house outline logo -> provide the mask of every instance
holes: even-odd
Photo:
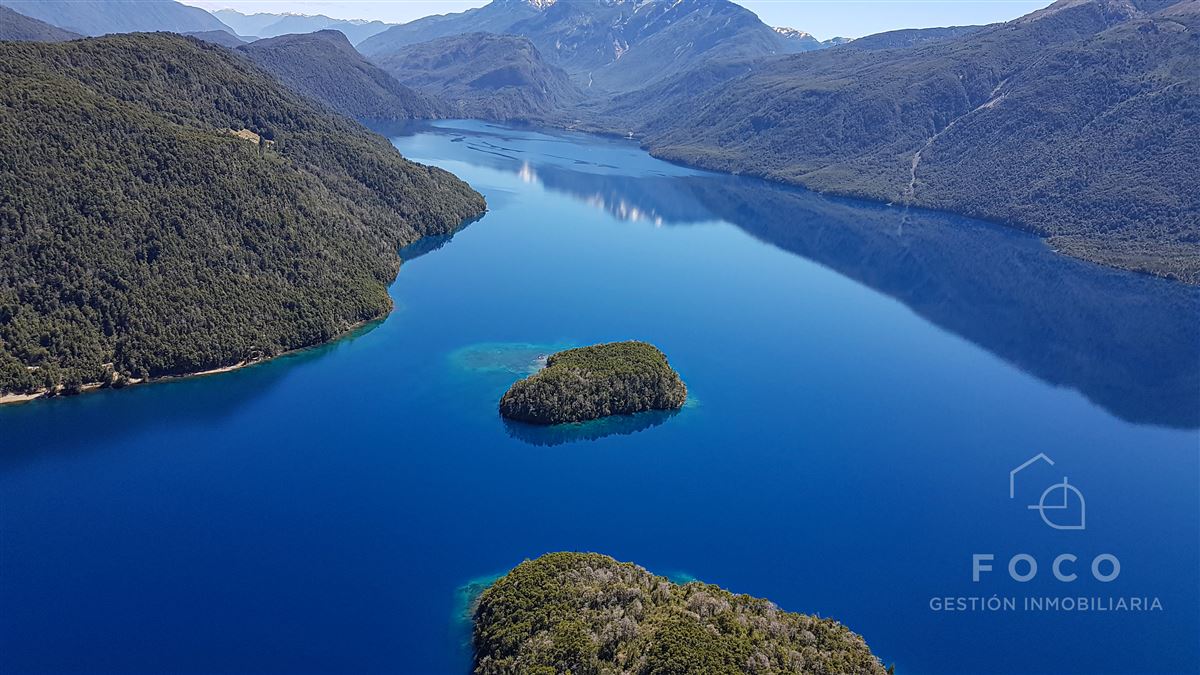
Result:
[[[1061,482],[1052,484],[1043,491],[1037,503],[1027,505],[1027,509],[1037,511],[1046,525],[1057,530],[1086,530],[1086,503],[1083,493],[1064,476]],[[1052,466],[1056,463],[1044,453],[1039,453],[1011,471],[1009,475],[1009,499],[1015,499],[1016,478],[1019,473],[1040,461]],[[1079,516],[1078,523],[1068,523],[1064,524],[1049,517],[1047,513],[1069,512],[1071,508],[1072,494],[1077,498],[1079,506]]]

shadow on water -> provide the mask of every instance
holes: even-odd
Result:
[[[942,328],[963,337],[1046,382],[1079,390],[1090,400],[1126,421],[1180,428],[1200,428],[1200,288],[1108,268],[1059,255],[1035,237],[999,226],[941,213],[921,212],[904,216],[902,210],[779,187],[753,180],[695,180],[693,193],[717,215],[763,241],[816,262],[904,303],[914,312]]]
[[[507,434],[512,438],[536,446],[555,446],[577,442],[598,440],[609,436],[630,435],[661,425],[678,414],[680,410],[667,410],[665,411],[649,411],[628,415],[619,415],[578,423],[545,426],[533,425],[502,418]]]
[[[1008,228],[950,214],[918,210],[906,211],[871,202],[830,196],[753,179],[693,171],[660,172],[650,159],[630,175],[529,153],[520,161],[463,149],[466,161],[523,175],[550,190],[596,206],[620,219],[674,226],[723,219],[764,242],[817,263],[899,301],[930,322],[964,338],[1052,385],[1074,388],[1111,413],[1130,422],[1178,428],[1200,428],[1200,288],[1112,269],[1059,255],[1034,236]],[[487,128],[469,130],[470,136],[495,135],[518,154],[522,139],[543,140],[547,133]],[[566,133],[554,152],[569,156],[572,137]],[[452,127],[422,131],[450,135],[465,133]],[[586,156],[587,144],[576,150]]]
[[[402,262],[407,262],[441,249],[453,240],[453,238],[473,224],[479,221],[484,215],[480,215],[464,221],[453,231],[445,234],[425,236],[398,250],[398,255]]]
[[[46,458],[52,449],[54,453],[84,452],[112,437],[127,436],[162,427],[218,425],[231,415],[239,414],[249,402],[270,392],[288,376],[296,365],[316,360],[371,332],[384,322],[380,319],[367,324],[333,342],[283,355],[274,359],[230,372],[157,381],[120,390],[103,390],[77,396],[31,401],[3,410],[4,415],[0,422],[0,473],[31,460]],[[113,406],[107,398],[117,396],[129,399],[129,405]],[[224,387],[209,386],[209,378],[222,378]]]

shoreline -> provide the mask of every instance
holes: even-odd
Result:
[[[1034,226],[1017,221],[979,215],[956,209],[929,206],[916,201],[886,200],[878,196],[839,188],[818,188],[799,181],[777,178],[755,171],[733,171],[707,165],[702,159],[660,153],[646,144],[645,137],[632,131],[620,132],[593,120],[576,119],[573,123],[558,119],[519,119],[506,121],[498,120],[477,120],[491,123],[512,125],[519,124],[535,129],[540,126],[572,133],[580,133],[633,143],[653,158],[681,167],[734,177],[751,178],[774,185],[811,192],[817,194],[856,200],[902,209],[915,209],[958,216],[999,226],[1036,236],[1047,248],[1059,255],[1109,269],[1168,281],[1191,287],[1200,286],[1200,276],[1181,276],[1149,269],[1116,264],[1097,256],[1084,255],[1077,251],[1064,250],[1051,241],[1058,236],[1047,233]]]
[[[268,362],[309,350],[331,345],[372,324],[385,320],[395,308],[395,302],[391,295],[390,289],[398,277],[405,260],[399,256],[399,251],[420,242],[443,234],[423,235],[396,250],[399,263],[396,269],[396,275],[387,283],[388,310],[377,317],[356,322],[327,340],[312,344],[288,349],[269,357],[242,360],[237,363],[199,371],[145,378],[130,378],[120,387],[113,387],[113,381],[86,383],[80,386],[80,391],[72,394],[60,394],[61,385],[53,393],[47,388],[28,394],[10,393],[0,393],[0,407],[25,403],[43,399],[66,398],[107,389],[122,389],[132,386],[161,383],[188,378],[194,378],[225,373]],[[452,236],[487,214],[487,206],[480,212],[464,219],[448,234]]]
[[[98,391],[123,389],[135,386],[150,385],[220,374],[270,362],[306,351],[331,345],[374,323],[381,322],[390,315],[390,311],[378,317],[356,323],[329,339],[318,343],[286,350],[269,357],[242,360],[234,364],[192,372],[145,378],[131,378],[122,387],[113,387],[112,383],[94,382],[83,384],[77,394],[50,394],[49,388],[27,394],[0,394],[0,406],[13,405],[44,399],[68,398]]]

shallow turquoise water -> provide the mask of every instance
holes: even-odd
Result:
[[[467,672],[466,587],[548,550],[602,551],[675,578],[696,578],[844,621],[901,673],[1180,673],[1200,671],[1200,302],[1194,289],[1062,259],[1032,237],[962,218],[837,199],[659,163],[627,142],[449,121],[394,140],[405,155],[451,169],[488,196],[491,212],[453,237],[412,246],[392,291],[397,309],[386,321],[332,345],[229,374],[0,409],[0,657],[4,672]],[[688,383],[692,399],[682,411],[547,431],[506,424],[496,415],[496,400],[544,351],[630,337],[659,344]],[[1156,611],[932,611],[931,597],[1158,597]],[[1086,495],[1086,530],[1051,530],[1028,505],[1064,475]],[[1024,584],[1007,577],[1006,562],[1016,552],[1035,556],[1040,575]],[[1091,577],[1088,563],[1101,552],[1118,556],[1120,577],[1103,585]],[[1056,582],[1049,565],[1060,552],[1077,554],[1075,582]],[[1009,500],[1009,471],[1041,451],[1055,460],[1024,470]],[[972,583],[973,553],[995,553],[994,570]]]

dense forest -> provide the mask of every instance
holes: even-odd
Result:
[[[651,410],[670,410],[682,407],[687,397],[686,387],[663,353],[651,344],[637,341],[628,341],[571,349],[550,355],[544,369],[514,384],[500,400],[500,412],[505,417],[523,422],[548,425],[589,420],[612,415],[633,413]]]
[[[398,272],[397,249],[423,235],[448,233],[485,208],[482,197],[447,172],[406,162],[385,139],[302,98],[224,48],[171,34],[132,34],[52,44],[0,43],[0,393],[62,388],[69,392],[91,382],[120,384],[130,379],[191,372],[245,362],[324,341],[391,309],[386,287]]]
[[[618,562],[608,556],[586,553],[551,553],[518,566],[482,593],[474,611],[475,675],[533,675],[626,673],[640,675],[883,675],[887,673],[861,637],[835,620],[782,611],[769,601],[732,593],[713,585],[696,582],[679,585],[633,564]]]
[[[295,91],[313,98],[350,117],[362,120],[387,121],[441,117],[446,114],[446,106],[440,102],[400,84],[396,79],[362,57],[343,34],[335,30],[322,30],[313,33],[286,35],[256,41],[238,49]]]

